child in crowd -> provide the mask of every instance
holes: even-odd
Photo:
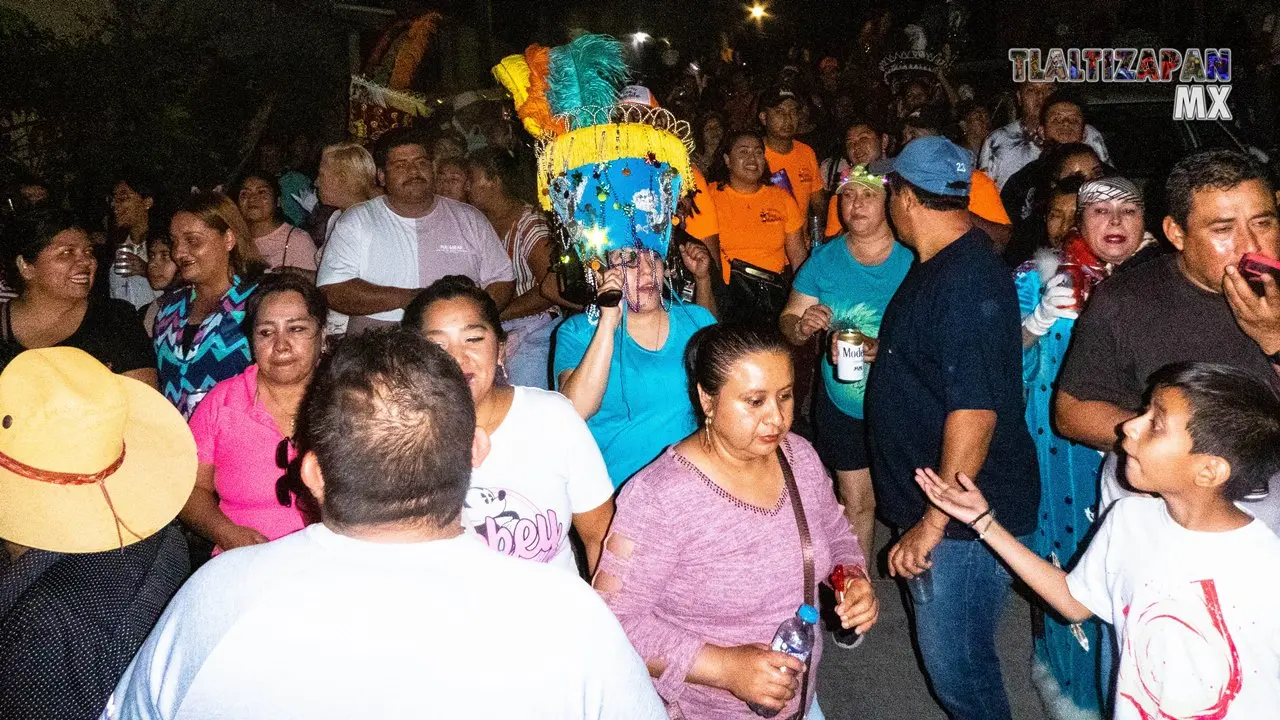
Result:
[[[1272,388],[1233,367],[1204,363],[1176,363],[1158,370],[1149,380],[1146,413],[1122,424],[1126,479],[1132,488],[1158,496],[1120,499],[1110,509],[1087,548],[1069,574],[1040,559],[1000,525],[974,481],[960,473],[952,483],[929,469],[917,470],[917,481],[934,505],[971,527],[1018,575],[1068,621],[1081,621],[1095,614],[1115,627],[1120,655],[1116,685],[1114,718],[1273,718],[1280,707],[1280,538],[1235,504],[1259,478],[1273,478],[1280,469],[1280,398]]]

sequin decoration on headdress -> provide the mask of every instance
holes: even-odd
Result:
[[[1140,191],[1132,182],[1122,177],[1109,177],[1100,179],[1087,181],[1081,185],[1077,195],[1077,208],[1082,208],[1092,203],[1113,201],[1118,202],[1131,202],[1143,206],[1143,199]]]
[[[693,177],[690,164],[691,136],[689,125],[659,108],[619,102],[619,92],[627,77],[622,43],[603,35],[585,35],[564,46],[548,49],[531,46],[524,55],[505,58],[492,72],[516,98],[518,115],[538,141],[538,196],[543,209],[554,211],[585,265],[596,270],[607,264],[609,252],[621,249],[653,252],[665,259],[679,197]],[[545,71],[529,60],[535,57],[548,57]],[[543,115],[544,102],[551,115]]]

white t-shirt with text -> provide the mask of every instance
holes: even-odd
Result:
[[[569,400],[559,393],[517,385],[510,411],[490,437],[491,449],[481,466],[474,469],[463,513],[465,527],[497,551],[520,558],[550,563],[576,573],[577,568],[568,535],[573,514],[592,510],[609,500],[614,491],[604,460],[585,422],[579,417]]]
[[[1115,628],[1121,655],[1115,689],[1115,718],[1125,720],[1215,718],[1222,720],[1250,720],[1280,717],[1280,539],[1258,520],[1233,531],[1215,533],[1190,531],[1172,519],[1163,500],[1146,496],[1119,499],[1109,511],[1067,582],[1073,597]]]
[[[422,718],[657,719],[666,717],[645,667],[612,614],[590,586],[568,573],[493,553],[463,534],[449,540],[402,544],[370,542],[342,536],[319,523],[274,542],[227,551],[207,564],[179,591],[121,679],[102,717],[106,720],[281,720],[418,719]]]
[[[514,282],[512,264],[492,226],[480,211],[467,204],[437,195],[433,209],[423,218],[409,218],[398,215],[388,206],[386,196],[380,196],[343,211],[325,247],[317,277],[317,286],[323,286],[358,279],[377,285],[409,289],[422,288],[447,275],[466,275],[482,287],[498,282]],[[404,310],[396,309],[368,316],[376,321],[399,322]]]

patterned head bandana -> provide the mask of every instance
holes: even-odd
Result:
[[[1088,205],[1100,202],[1130,202],[1140,206],[1144,205],[1141,193],[1137,187],[1130,181],[1122,177],[1109,177],[1100,179],[1087,181],[1081,185],[1077,195],[1077,210],[1081,210]]]

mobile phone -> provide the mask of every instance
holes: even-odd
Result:
[[[1247,280],[1255,291],[1261,293],[1262,289],[1261,281],[1264,275],[1271,275],[1276,282],[1280,284],[1280,261],[1257,253],[1244,253],[1237,267],[1239,274]]]

